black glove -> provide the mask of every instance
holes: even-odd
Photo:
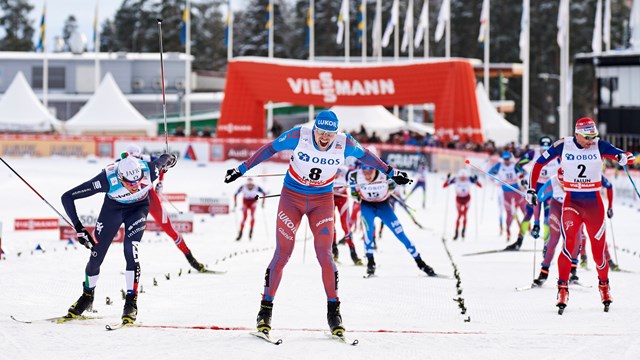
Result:
[[[391,176],[390,176],[393,181],[399,185],[402,185],[409,184],[413,181],[409,178],[407,173],[399,170],[394,170],[391,172]]]
[[[228,169],[224,180],[225,183],[230,183],[236,180],[240,177],[243,176],[237,168],[232,168],[234,169]]]
[[[612,208],[608,208],[607,213],[607,217],[611,219],[613,216],[613,210]]]
[[[524,178],[520,180],[520,183],[523,188],[528,188],[528,186],[529,184],[527,179],[525,178]]]
[[[175,166],[177,162],[177,157],[173,154],[167,154],[170,156],[169,160],[166,165],[166,168],[171,168]]]
[[[446,180],[449,181],[451,177],[451,173],[447,173]]]
[[[175,166],[177,162],[177,158],[175,155],[167,153],[163,153],[159,158],[159,162],[163,168],[164,173],[165,171],[166,173],[168,169],[173,167]]]
[[[537,204],[537,192],[533,189],[528,189],[526,193],[526,198],[525,198],[528,204],[532,206],[536,206]]]
[[[160,181],[156,184],[155,189],[155,190],[157,194],[161,194],[163,189],[163,185],[162,181]]]
[[[90,233],[82,224],[79,223],[75,225],[76,234],[78,242],[84,246],[88,249],[92,249],[95,245],[96,244],[94,239],[93,238]]]

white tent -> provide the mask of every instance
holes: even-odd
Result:
[[[22,72],[18,72],[0,101],[0,131],[9,132],[29,132],[33,133],[42,132],[48,132],[59,129],[60,123],[44,106],[33,91],[27,81]]]
[[[376,106],[335,106],[330,109],[336,114],[339,120],[339,130],[349,133],[353,131],[360,132],[362,125],[369,137],[375,132],[377,136],[385,140],[391,134],[406,129],[423,134],[428,133],[433,134],[434,131],[432,126],[428,125],[413,123],[408,123],[398,118],[381,105]],[[313,126],[313,120],[305,125]]]
[[[495,108],[491,103],[483,86],[479,81],[476,88],[477,101],[481,124],[485,140],[493,140],[497,146],[502,146],[511,142],[518,142],[519,134],[519,128],[516,126],[508,122]]]
[[[123,94],[110,73],[107,73],[94,94],[75,116],[69,120],[63,125],[68,134],[112,135],[128,134],[126,135],[142,135],[153,136],[157,135],[157,124],[148,120],[135,109],[128,101]]]

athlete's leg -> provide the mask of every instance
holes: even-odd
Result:
[[[126,269],[125,273],[127,293],[132,294],[137,294],[140,274],[140,268],[138,254],[138,246],[143,235],[146,224],[146,220],[148,213],[148,208],[146,204],[133,207],[135,208],[125,210],[123,222],[125,230],[123,249],[126,262]]]
[[[94,235],[97,243],[93,248],[88,262],[85,269],[85,287],[92,288],[96,286],[100,271],[100,267],[108,250],[110,245],[118,231],[123,220],[122,212],[112,200],[106,199],[103,205],[97,220]]]
[[[582,209],[585,220],[585,227],[590,240],[592,253],[598,275],[599,281],[607,281],[608,279],[609,266],[605,255],[606,243],[606,226],[604,212],[604,206],[599,192],[596,195],[596,199],[590,200],[583,200],[584,205]]]
[[[318,261],[321,267],[322,278],[326,294],[328,301],[338,301],[337,286],[338,288],[338,273],[333,259],[331,246],[332,244],[332,236],[334,232],[334,211],[333,194],[329,193],[327,194],[309,195],[307,198],[307,214],[309,221],[309,225],[314,237],[314,245]]]
[[[564,240],[561,254],[559,255],[558,259],[559,281],[569,282],[568,281],[571,270],[572,262],[574,262],[574,253],[576,246],[576,241],[579,241],[578,236],[582,226],[583,220],[578,207],[574,205],[571,199],[571,193],[567,192],[563,205],[561,216],[561,229]]]
[[[377,213],[383,223],[389,227],[389,228],[401,242],[407,250],[414,258],[420,255],[413,244],[408,238],[405,233],[402,226],[390,205],[387,203],[381,203]]]

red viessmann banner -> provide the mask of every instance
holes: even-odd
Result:
[[[221,108],[221,115],[217,129],[218,138],[264,138],[266,133],[264,104],[268,101],[327,107],[335,105],[360,106],[367,105],[381,105],[386,106],[429,103],[435,103],[435,128],[438,135],[445,140],[456,133],[461,139],[482,142],[483,138],[475,93],[475,77],[472,65],[464,59],[443,61],[417,60],[395,64],[375,64],[322,62],[318,63],[299,60],[272,59],[255,57],[240,57],[229,61],[224,99]]]

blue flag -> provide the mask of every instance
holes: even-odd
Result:
[[[45,31],[46,27],[45,23],[46,7],[46,2],[43,8],[43,11],[40,23],[40,35],[38,43],[36,47],[36,50],[44,51],[45,41]]]

